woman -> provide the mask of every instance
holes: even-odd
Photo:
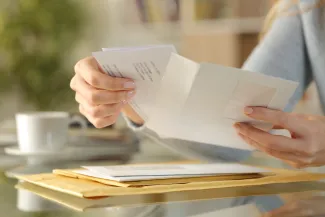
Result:
[[[272,24],[261,42],[255,49],[244,65],[244,69],[300,82],[300,86],[287,106],[286,111],[291,111],[295,104],[302,96],[310,81],[314,79],[318,87],[322,104],[325,105],[325,76],[325,29],[324,0],[283,0],[277,2],[271,12],[270,19],[274,18]],[[88,57],[76,63],[75,69],[76,73],[71,82],[71,88],[76,91],[76,100],[80,105],[80,112],[86,116],[96,127],[100,128],[113,124],[122,110],[130,126],[154,138],[186,155],[201,159],[226,161],[241,160],[248,156],[248,152],[198,143],[168,139],[161,140],[152,132],[146,128],[145,124],[126,102],[134,96],[136,87],[130,79],[124,78],[113,78],[101,72],[94,58]],[[291,132],[292,138],[277,136],[261,131],[249,125],[241,123],[234,124],[238,133],[245,141],[258,149],[284,161],[295,167],[305,167],[325,165],[325,121],[324,117],[293,114],[262,108],[246,108],[244,112],[252,118],[273,123],[278,128],[284,128]]]

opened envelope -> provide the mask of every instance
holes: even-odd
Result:
[[[260,106],[280,110],[284,109],[297,88],[299,83],[254,72],[207,63],[196,63],[177,54],[173,53],[166,69],[164,77],[162,79],[160,88],[157,93],[154,108],[150,114],[146,126],[158,134],[163,137],[186,140],[235,148],[252,150],[252,147],[246,144],[237,134],[233,126],[237,122],[248,122],[260,129],[267,131],[271,129],[272,125],[264,122],[251,119],[244,114],[244,108],[247,106]]]
[[[232,180],[241,179],[256,178],[272,174],[273,173],[265,169],[244,165],[227,163],[219,163],[217,164],[156,164],[134,165],[108,166],[83,166],[84,169],[70,170],[54,170],[55,175],[56,174],[92,180],[106,184],[118,186],[122,187],[151,185],[172,184],[192,182],[215,181],[220,180]]]

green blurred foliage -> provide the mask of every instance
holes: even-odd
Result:
[[[24,99],[38,110],[49,110],[58,109],[68,101],[73,99],[73,94],[69,87],[70,79],[72,75],[73,69],[71,65],[67,64],[69,57],[76,46],[83,32],[86,12],[79,0],[2,0],[8,4],[0,10],[0,90],[2,94],[13,90],[13,88],[18,88]]]

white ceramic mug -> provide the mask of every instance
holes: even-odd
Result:
[[[20,113],[16,115],[17,134],[20,151],[29,153],[42,152],[48,152],[59,151],[63,149],[67,143],[69,139],[68,132],[69,124],[73,122],[78,122],[84,130],[87,126],[86,120],[76,116],[71,118],[68,112],[36,112],[32,113]]]

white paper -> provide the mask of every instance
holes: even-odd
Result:
[[[237,122],[249,122],[263,130],[270,130],[272,126],[270,124],[252,120],[243,113],[245,106],[261,106],[276,109],[283,110],[299,84],[298,83],[239,69],[221,66],[213,64],[203,63],[199,65],[190,62],[185,58],[173,53],[166,69],[165,75],[161,82],[161,86],[156,96],[155,107],[150,114],[150,118],[147,122],[147,127],[164,137],[186,140],[241,149],[252,150],[253,148],[244,142],[237,134],[232,125]],[[191,67],[186,68],[190,63]]]
[[[182,57],[174,53],[171,56],[171,57],[164,76],[161,82],[159,90],[157,91],[155,103],[154,108],[150,114],[149,118],[146,123],[146,126],[156,132],[161,136],[164,134],[167,125],[174,129],[177,128],[176,125],[181,123],[177,122],[178,115],[182,112],[183,106],[187,99],[189,93],[190,93],[192,84],[196,76],[197,71],[200,65],[195,62]],[[166,136],[170,133],[167,129]]]
[[[176,51],[174,47],[169,45],[164,46],[160,45],[161,46],[150,46],[141,48],[137,47],[133,48],[122,48],[104,49],[107,51],[94,52],[93,55],[103,70],[108,74],[115,77],[121,77],[130,78],[134,80],[137,88],[135,97],[130,102],[130,104],[137,113],[146,121],[149,113],[152,108],[156,92],[159,87],[171,54]]]
[[[228,163],[230,164],[220,163],[215,164],[177,164],[159,165],[155,164],[139,165],[106,166],[82,166],[89,171],[81,173],[85,175],[87,174],[94,177],[107,179],[111,179],[119,181],[123,181],[157,179],[171,178],[182,177],[192,177],[212,175],[244,174],[249,174],[264,173],[268,170],[244,165],[236,164]],[[79,173],[81,171],[76,171]]]
[[[176,178],[195,177],[199,177],[210,176],[208,175],[158,175],[154,176],[150,175],[142,176],[113,176],[107,175],[100,173],[88,170],[74,170],[74,172],[79,174],[97,178],[112,180],[121,182],[126,181],[153,180],[155,180],[160,179],[158,180],[165,179]]]

